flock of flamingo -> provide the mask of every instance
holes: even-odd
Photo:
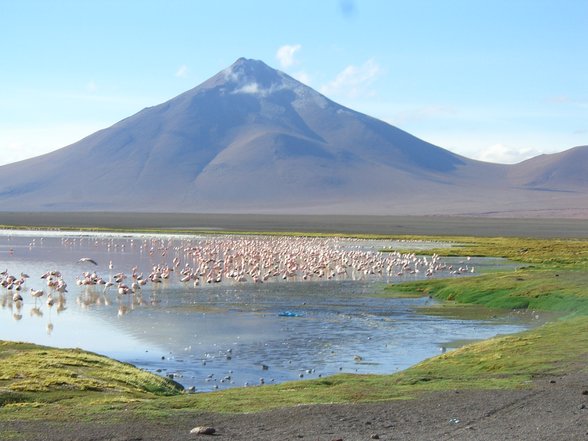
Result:
[[[46,334],[54,333],[52,312],[61,313],[68,309],[68,301],[75,302],[72,309],[107,307],[102,311],[123,317],[138,307],[155,308],[167,296],[171,297],[181,293],[181,302],[191,301],[207,310],[207,302],[216,301],[214,291],[248,289],[259,284],[297,283],[301,285],[312,282],[370,280],[386,282],[408,280],[438,275],[447,276],[475,272],[468,258],[453,267],[437,255],[426,256],[390,250],[381,252],[382,247],[390,245],[383,242],[358,239],[266,236],[238,236],[221,235],[201,237],[164,236],[142,237],[79,237],[73,236],[16,240],[0,243],[0,265],[8,267],[0,273],[0,307],[11,313],[14,320],[19,321],[29,313],[33,317],[44,317]],[[223,381],[232,384],[241,376],[247,379],[249,374],[241,373],[217,378],[212,376],[228,367],[236,370],[240,364],[223,365],[222,357],[230,358],[230,353],[222,351],[217,355],[201,357],[203,367],[208,361],[213,374],[208,376],[203,387],[217,389]],[[166,358],[156,372],[165,372],[175,366],[182,372],[181,364],[175,365]],[[361,356],[355,355],[353,363],[361,363]],[[404,247],[418,247],[419,243],[407,243]],[[215,357],[221,360],[217,365],[211,362]],[[314,369],[298,375],[311,375]],[[265,380],[261,377],[258,384],[263,384]]]
[[[354,280],[377,278],[385,280],[419,274],[429,277],[437,273],[456,274],[476,271],[467,263],[457,268],[442,262],[438,255],[423,256],[395,251],[383,252],[369,248],[359,239],[259,236],[215,236],[195,239],[157,237],[138,239],[96,238],[92,239],[66,237],[61,239],[62,246],[73,251],[84,246],[86,250],[94,248],[110,258],[107,264],[94,257],[83,257],[76,261],[81,266],[92,265],[92,271],[87,268],[74,281],[80,292],[77,300],[83,307],[93,303],[108,302],[107,294],[113,291],[119,299],[129,295],[142,301],[141,293],[144,288],[159,289],[181,285],[196,292],[202,285],[227,284],[268,283],[279,281]],[[34,299],[34,311],[41,312],[37,304],[44,298],[48,308],[55,306],[59,313],[65,309],[68,284],[61,270],[50,269],[34,279],[24,272],[14,276],[7,270],[0,273],[0,284],[2,291],[2,307],[15,308],[14,319],[22,318],[21,309],[27,293]],[[119,271],[115,264],[118,256],[136,253],[142,265],[135,264],[127,271]],[[97,271],[101,267],[108,268],[108,276],[101,277]],[[40,243],[35,239],[28,245],[31,250]],[[119,314],[128,313],[128,308],[120,307]]]

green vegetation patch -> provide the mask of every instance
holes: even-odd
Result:
[[[466,346],[423,362],[395,376],[400,384],[425,379],[429,382],[443,382],[450,387],[467,389],[472,386],[497,385],[522,385],[529,380],[538,376],[558,374],[569,371],[572,367],[588,369],[586,362],[588,358],[588,317],[583,316],[552,322],[533,330],[515,335],[496,338]]]
[[[180,386],[169,380],[138,369],[129,364],[121,363],[102,356],[77,349],[54,349],[24,343],[0,342],[0,406],[23,404],[40,403],[64,400],[79,396],[81,393],[90,391],[111,394],[121,394],[141,396],[178,394],[181,390]]]
[[[5,441],[9,441],[26,440],[26,435],[20,432],[11,430],[4,430],[0,428],[0,439],[4,440]]]
[[[427,240],[449,242],[454,246],[424,251],[428,254],[436,253],[441,256],[449,256],[458,257],[467,256],[490,257],[500,257],[528,264],[548,266],[552,268],[586,267],[588,263],[588,240],[581,240],[514,238],[506,238],[502,237],[490,238],[456,237],[431,237]],[[403,252],[413,252],[417,254],[423,254],[424,250],[403,250]],[[404,238],[417,239],[411,236]]]
[[[490,308],[513,309],[528,309],[564,312],[582,314],[588,314],[588,272],[577,270],[557,271],[551,270],[524,269],[507,273],[489,274],[481,276],[446,279],[438,279],[404,283],[397,285],[390,285],[385,288],[386,293],[392,296],[398,295],[428,295],[438,299],[454,301],[459,303],[483,305]]]

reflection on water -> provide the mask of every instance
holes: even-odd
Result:
[[[187,387],[205,390],[235,386],[263,384],[327,375],[339,372],[388,373],[403,369],[444,349],[450,341],[487,338],[500,333],[513,333],[525,328],[528,324],[514,319],[460,320],[419,314],[416,309],[432,299],[389,299],[369,296],[379,290],[383,283],[431,277],[461,277],[486,267],[509,266],[506,262],[493,259],[443,259],[402,254],[401,248],[438,247],[438,243],[262,237],[137,236],[105,234],[10,232],[0,234],[0,270],[4,269],[0,291],[0,339],[31,342],[58,347],[77,347],[111,356],[157,373],[171,376]],[[378,253],[383,247],[401,251],[394,253]],[[44,295],[31,295],[42,290]]]

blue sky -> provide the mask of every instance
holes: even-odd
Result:
[[[417,0],[413,1],[375,0],[249,0],[245,1],[53,0],[0,0],[0,165],[58,149],[150,106],[155,105],[197,85],[242,57],[259,59],[297,78],[341,104],[386,121],[432,143],[469,157],[497,162],[516,162],[541,153],[552,153],[588,143],[588,0]]]

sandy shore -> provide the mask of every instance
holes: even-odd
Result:
[[[302,232],[359,233],[398,235],[459,235],[489,237],[495,236],[551,238],[588,238],[588,221],[579,219],[543,219],[535,218],[517,219],[435,216],[372,216],[350,215],[277,215],[229,214],[150,213],[73,213],[39,212],[32,213],[20,212],[0,212],[0,225],[41,227],[46,226],[78,228],[86,227],[119,228],[131,229],[140,228],[181,229],[233,231]]]

